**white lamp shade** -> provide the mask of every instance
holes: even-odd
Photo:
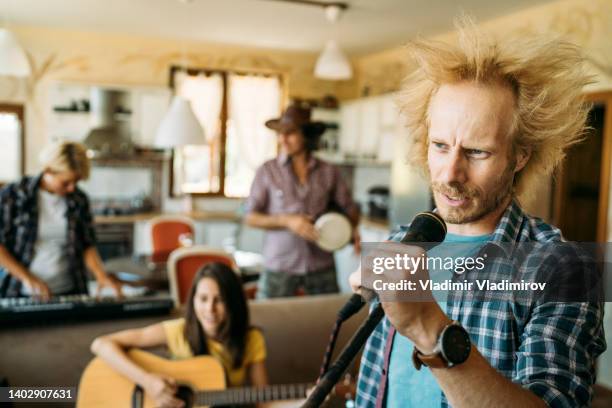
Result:
[[[29,76],[31,71],[30,66],[25,53],[23,49],[12,32],[4,28],[0,28],[0,75],[21,76],[19,77]]]
[[[315,68],[315,77],[322,79],[333,80],[344,80],[352,78],[352,69],[349,61],[335,41],[331,40],[327,42],[327,43],[323,51],[317,61]]]
[[[155,147],[166,148],[171,148],[189,145],[197,145],[206,144],[206,141],[203,128],[196,117],[191,107],[191,103],[183,97],[179,96],[175,96],[168,111],[162,120],[156,134],[155,143]]]

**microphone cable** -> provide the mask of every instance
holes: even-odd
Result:
[[[320,369],[319,380],[323,377],[328,370],[331,359],[342,324],[361,309],[365,304],[364,300],[359,294],[353,294],[349,300],[338,313],[336,321],[333,326]]]

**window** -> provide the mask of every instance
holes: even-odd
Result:
[[[176,93],[190,100],[195,114],[204,128],[207,144],[176,149],[173,156],[171,176],[171,189],[173,196],[187,193],[198,195],[222,195],[228,197],[247,197],[256,170],[263,162],[275,156],[276,152],[276,139],[273,131],[265,127],[265,121],[280,115],[282,96],[281,76],[234,73],[222,71],[184,70],[173,66],[171,73],[171,85]]]
[[[17,180],[24,174],[24,149],[23,142],[24,138],[23,119],[23,107],[20,105],[14,105],[0,104],[0,145],[3,147],[0,150],[0,185]]]

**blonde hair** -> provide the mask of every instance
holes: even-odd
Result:
[[[534,193],[530,189],[540,176],[550,174],[562,160],[568,147],[582,140],[589,107],[584,101],[582,90],[592,80],[584,71],[584,59],[577,46],[558,38],[511,39],[504,42],[493,42],[479,32],[474,22],[468,16],[458,20],[459,42],[457,47],[441,42],[420,40],[409,42],[408,49],[417,67],[404,81],[399,98],[400,109],[405,115],[412,145],[410,161],[427,174],[428,124],[428,111],[431,98],[441,85],[465,81],[509,87],[515,98],[515,109],[511,131],[513,143],[512,151],[531,151],[531,156],[526,165],[515,177],[514,192],[527,198]]]
[[[81,144],[74,142],[68,142],[64,141],[51,144],[42,151],[40,156],[41,162],[45,171],[62,172],[71,171],[77,174],[81,180],[85,180],[89,178],[91,164],[88,157],[86,148]]]

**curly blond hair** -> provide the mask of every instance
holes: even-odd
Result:
[[[418,40],[409,42],[408,50],[417,67],[404,81],[398,102],[400,109],[405,116],[412,146],[410,161],[428,175],[427,159],[428,139],[428,111],[431,98],[441,85],[469,81],[506,86],[513,91],[515,98],[515,109],[511,131],[513,143],[512,152],[520,150],[532,152],[528,163],[516,176],[514,182],[514,193],[527,198],[534,193],[531,189],[539,177],[550,174],[563,159],[568,147],[582,140],[589,108],[583,98],[583,87],[591,82],[591,77],[585,73],[584,59],[578,47],[560,38],[509,39],[504,42],[492,41],[480,32],[472,20],[465,17],[458,22],[459,41],[457,46],[435,41]]]

